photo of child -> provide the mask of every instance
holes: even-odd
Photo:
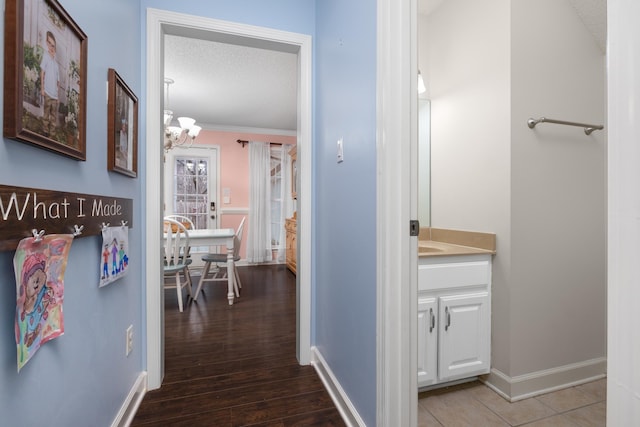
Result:
[[[87,37],[56,0],[22,0],[8,5],[8,13],[17,15],[17,28],[20,33],[12,34],[21,45],[15,58],[16,64],[4,78],[13,81],[22,89],[5,93],[5,97],[15,97],[15,106],[8,110],[11,126],[5,131],[5,135],[23,141],[33,143],[41,147],[82,160],[86,159],[86,127],[85,123],[86,111],[86,77]]]
[[[122,86],[116,84],[115,91],[115,127],[116,131],[114,143],[115,145],[115,166],[128,171],[133,169],[133,135],[130,130],[131,128],[130,124],[134,122],[134,103]]]
[[[60,87],[59,65],[56,60],[56,39],[51,31],[47,31],[46,36],[47,53],[42,56],[42,60],[40,65],[41,85],[41,94],[44,101],[43,124],[43,134],[46,136],[53,135],[58,125],[57,121],[58,111],[58,91]]]
[[[131,168],[129,156],[129,144],[128,127],[126,119],[122,119],[120,128],[119,132],[119,137],[116,143],[116,158],[115,160],[116,166],[126,169],[130,169]]]
[[[137,122],[138,116],[137,97],[113,68],[108,68],[108,75],[108,166],[108,170],[120,173],[133,178],[137,177]]]

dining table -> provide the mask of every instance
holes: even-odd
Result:
[[[233,228],[221,228],[217,229],[196,229],[188,230],[189,244],[191,247],[206,246],[225,246],[227,250],[227,271],[228,291],[227,296],[229,305],[233,305],[235,296],[234,291],[234,286],[235,276],[234,272],[235,266],[233,254],[234,254],[234,242],[235,232]],[[202,286],[202,281],[200,281],[197,288],[193,300],[197,300],[199,294]]]

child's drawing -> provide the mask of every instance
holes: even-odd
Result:
[[[15,328],[18,362],[18,372],[30,359],[42,344],[63,334],[64,330],[63,312],[64,276],[69,250],[73,239],[73,235],[50,235],[42,237],[39,241],[31,237],[22,240],[19,244],[14,257],[14,265],[17,299]]]
[[[128,227],[124,226],[117,226],[113,227],[105,227],[102,231],[103,243],[100,258],[100,287],[104,286],[118,279],[126,274],[128,270]]]

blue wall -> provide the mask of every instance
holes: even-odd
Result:
[[[140,94],[141,83],[140,60],[140,11],[138,3],[127,0],[60,0],[61,4],[88,36],[87,105],[87,162],[81,162],[6,138],[0,145],[0,184],[130,198],[134,200],[134,227],[130,232],[131,269],[126,277],[104,288],[98,289],[98,274],[101,238],[97,236],[79,238],[72,244],[65,277],[65,293],[64,308],[65,332],[63,336],[45,344],[17,374],[14,323],[16,293],[12,261],[14,251],[0,252],[0,412],[3,426],[109,426],[142,368],[142,339],[141,326],[143,300],[142,257],[141,179],[134,179],[107,171],[107,123],[106,84],[108,67],[114,67],[136,94]],[[134,352],[125,358],[125,329],[130,323],[134,328]],[[144,128],[144,117],[139,124]]]
[[[376,340],[375,219],[376,159],[375,135],[376,1],[370,0],[339,1],[335,0],[214,0],[210,1],[128,0],[60,0],[63,5],[89,37],[88,85],[87,162],[80,162],[7,139],[0,146],[0,180],[2,184],[134,198],[134,227],[130,233],[132,257],[142,260],[144,242],[143,223],[143,179],[145,172],[145,60],[146,8],[156,8],[312,35],[314,39],[314,193],[312,197],[314,222],[312,329],[313,343],[320,350],[367,425],[375,425],[376,381]],[[99,237],[84,237],[73,242],[65,280],[65,336],[44,345],[33,359],[17,374],[13,325],[15,309],[15,288],[12,263],[13,251],[0,254],[0,330],[4,331],[0,344],[0,410],[5,424],[15,426],[52,425],[110,425],[139,372],[144,370],[142,327],[145,315],[144,266],[134,262],[129,276],[102,289],[97,288]],[[106,171],[106,75],[108,67],[114,67],[140,98],[140,159],[138,180]],[[124,330],[133,323],[135,334],[134,352],[127,359],[124,355]],[[336,164],[336,139],[345,138],[345,163]]]
[[[315,63],[316,77],[314,163],[316,169],[315,184],[315,245],[314,249],[315,303],[315,344],[323,355],[366,424],[372,426],[376,423],[376,147],[376,0],[324,0],[317,2],[316,52]],[[341,137],[344,142],[344,163],[336,163],[337,141]]]
[[[314,26],[314,8],[315,0],[209,0],[205,1],[199,0],[140,0],[142,7],[143,18],[145,20],[146,8],[152,8],[222,20],[305,34],[312,34]]]
[[[314,224],[314,246],[312,250],[312,345],[317,346],[367,425],[376,425],[376,250],[376,173],[376,2],[372,0],[341,1],[337,0],[275,0],[201,1],[142,0],[143,10],[149,7],[312,35],[314,39],[314,99],[315,129],[313,145],[314,191],[312,197]],[[336,164],[336,140],[343,136],[345,143],[345,163]]]

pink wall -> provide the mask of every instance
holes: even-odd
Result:
[[[220,193],[218,197],[219,202],[220,228],[237,228],[245,215],[246,217],[241,248],[241,257],[245,259],[247,235],[250,231],[248,226],[249,188],[249,163],[248,146],[243,147],[237,140],[271,142],[295,145],[297,140],[295,136],[284,136],[235,132],[230,132],[202,130],[196,140],[196,144],[216,145],[220,147],[219,153],[220,161]],[[230,189],[230,203],[224,205],[223,198],[224,188]],[[224,211],[229,209],[245,211],[237,214],[224,214]]]

